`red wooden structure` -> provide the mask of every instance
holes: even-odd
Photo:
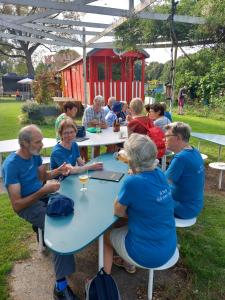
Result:
[[[144,99],[144,84],[145,58],[150,57],[144,50],[138,51],[129,51],[120,55],[112,49],[94,49],[87,54],[86,63],[87,85],[87,95],[88,103],[92,105],[93,98],[99,94],[103,96],[106,103],[109,96],[115,96],[117,100],[121,100],[129,102],[134,97],[139,97]],[[78,58],[57,71],[61,73],[62,81],[62,93],[63,97],[71,97],[84,103],[83,64],[83,58]],[[139,65],[139,78],[135,78],[135,74],[134,70],[136,61],[142,61]]]

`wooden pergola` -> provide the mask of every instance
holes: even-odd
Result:
[[[86,63],[86,48],[115,48],[114,42],[98,42],[103,36],[113,36],[113,30],[130,18],[135,16],[142,19],[160,20],[167,21],[171,14],[160,14],[144,10],[162,1],[158,0],[140,0],[138,4],[134,7],[134,0],[126,0],[128,9],[113,8],[109,7],[92,5],[96,1],[84,0],[70,0],[63,2],[56,0],[1,0],[1,4],[9,4],[40,8],[44,11],[27,16],[20,16],[0,14],[0,26],[4,29],[8,28],[14,30],[15,34],[6,33],[0,31],[0,38],[5,39],[18,40],[30,42],[40,43],[44,45],[52,45],[68,47],[83,47],[83,62],[85,67]],[[95,14],[115,17],[117,20],[110,24],[106,24],[94,22],[85,22],[78,20],[63,19],[60,14],[64,12],[71,12]],[[179,15],[173,15],[174,22],[178,22],[194,24],[205,24],[205,19],[198,17]],[[145,48],[167,47],[171,46],[171,43],[158,43],[152,44],[144,45]],[[86,68],[84,67],[84,86],[85,104],[87,104],[86,93]],[[66,28],[59,28],[60,25],[69,26]],[[96,28],[93,31],[87,28]],[[86,36],[94,36],[89,39]],[[77,35],[81,37],[80,39],[76,38]]]

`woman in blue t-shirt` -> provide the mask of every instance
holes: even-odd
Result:
[[[74,123],[70,118],[66,118],[60,123],[58,131],[61,141],[55,145],[51,154],[50,165],[51,163],[51,169],[55,169],[63,163],[60,162],[66,163],[70,170],[70,174],[80,173],[89,170],[99,170],[103,168],[103,164],[100,162],[94,163],[90,165],[85,165],[85,163],[80,156],[80,154],[78,146],[74,139],[76,138],[77,129]]]
[[[174,217],[173,201],[171,195],[170,189],[165,176],[156,166],[158,162],[156,159],[157,151],[156,147],[148,136],[133,133],[125,144],[125,149],[132,174],[125,180],[113,207],[116,216],[128,218],[128,225],[118,228],[114,228],[105,239],[105,255],[104,268],[107,273],[111,273],[112,262],[119,266],[124,267],[128,272],[132,273],[136,271],[130,265],[154,268],[164,264],[172,257],[176,249],[176,233]],[[113,257],[113,247],[120,257]]]

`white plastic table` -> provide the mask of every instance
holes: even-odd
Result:
[[[74,214],[66,217],[53,218],[46,216],[45,221],[45,235],[44,233],[45,244],[56,253],[67,254],[76,253],[96,239],[99,238],[99,268],[103,266],[103,233],[118,219],[113,213],[113,204],[125,178],[127,177],[128,165],[113,158],[113,154],[103,154],[98,157],[98,160],[102,161],[104,165],[104,169],[112,171],[121,172],[125,174],[119,182],[114,182],[102,180],[90,179],[87,185],[87,192],[80,192],[81,184],[79,181],[79,175],[71,175],[62,181],[59,192],[71,198],[74,202]]]
[[[207,141],[217,144],[219,148],[218,151],[218,160],[220,160],[221,154],[222,145],[223,146],[225,146],[225,135],[211,134],[195,132],[193,132],[192,131],[191,136],[194,137]]]
[[[214,163],[210,163],[209,166],[210,167],[214,169],[220,170],[219,176],[219,180],[218,189],[221,189],[222,185],[222,180],[223,172],[225,169],[225,163],[223,162],[212,162]]]
[[[9,139],[11,140],[6,140],[0,141],[0,178],[2,175],[2,154],[4,153],[8,153],[16,151],[19,149],[18,139]],[[50,148],[56,145],[56,139],[54,138],[43,138],[43,148]]]
[[[92,147],[92,151],[91,158],[95,157],[94,156],[94,147],[97,146],[113,145],[114,144],[122,143],[126,140],[127,136],[127,127],[125,126],[121,126],[120,128],[120,132],[113,132],[113,128],[111,127],[105,128],[107,129],[102,129],[102,132],[100,133],[92,133],[86,132],[86,136],[90,139],[81,142],[77,142],[78,146],[83,146],[88,147],[88,146]],[[121,132],[123,137],[121,139]]]

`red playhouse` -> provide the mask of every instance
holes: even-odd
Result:
[[[117,100],[121,100],[129,102],[134,97],[139,97],[144,99],[144,85],[145,63],[145,58],[150,57],[144,50],[136,51],[129,51],[122,53],[118,53],[113,49],[94,49],[87,53],[86,63],[87,93],[87,100],[89,104],[92,104],[93,98],[99,94],[103,96],[106,103],[109,96],[115,96]],[[62,85],[62,93],[63,97],[69,97],[84,103],[83,63],[83,58],[81,57],[64,66],[64,67],[57,71],[61,73]]]

